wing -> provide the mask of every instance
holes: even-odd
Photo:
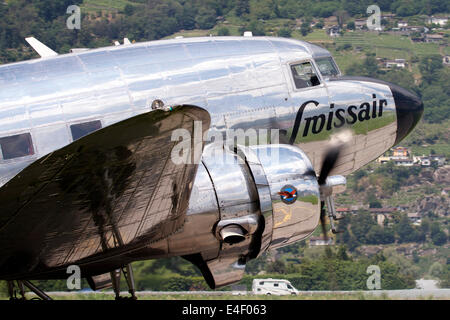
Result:
[[[192,164],[176,164],[171,159],[171,151],[179,141],[171,141],[172,132],[177,129],[186,129],[190,134],[191,144],[202,150],[202,139],[194,140],[194,121],[202,121],[202,135],[209,128],[210,120],[208,112],[198,107],[182,105],[169,112],[157,110],[128,119],[95,132],[33,163],[0,189],[0,279],[15,278],[25,275],[35,274],[92,257],[97,258],[119,254],[168,236],[183,226],[192,184],[202,152],[191,152]]]

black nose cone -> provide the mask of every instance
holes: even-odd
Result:
[[[424,110],[422,101],[417,95],[399,86],[394,84],[389,84],[394,98],[396,108],[397,120],[397,133],[396,140],[394,145],[398,144],[402,140],[408,135],[420,120]]]

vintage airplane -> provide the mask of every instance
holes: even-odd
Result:
[[[7,280],[11,297],[28,287],[43,299],[50,298],[29,281],[37,279],[66,279],[68,266],[77,265],[93,289],[111,286],[120,298],[118,281],[123,273],[133,298],[135,289],[130,263],[139,260],[181,256],[195,264],[213,289],[241,280],[246,262],[259,256],[267,250],[287,245],[308,238],[321,221],[326,236],[325,220],[328,215],[334,233],[335,213],[332,194],[345,188],[345,176],[375,159],[407,136],[421,118],[424,106],[417,96],[394,84],[368,78],[342,76],[330,53],[321,47],[303,41],[266,37],[206,37],[157,41],[88,50],[59,55],[32,37],[28,41],[42,56],[38,59],[0,66],[0,279]],[[194,151],[178,153],[181,139],[173,137],[181,130],[189,135],[188,144]],[[241,141],[229,132],[259,133],[258,140]],[[174,151],[186,160],[173,162]]]

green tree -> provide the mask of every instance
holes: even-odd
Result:
[[[417,240],[418,236],[417,232],[413,227],[410,222],[409,218],[405,215],[403,215],[400,220],[399,222],[396,226],[396,231],[399,237],[399,241],[400,243],[409,242],[413,242]]]
[[[263,25],[257,21],[253,21],[248,25],[248,29],[247,30],[251,31],[254,36],[263,36],[265,35],[265,31]]]
[[[341,245],[341,247],[340,245],[336,254],[336,256],[339,260],[343,260],[346,261],[350,259],[347,253],[346,248],[345,246]]]
[[[201,7],[198,12],[198,14],[195,19],[197,24],[200,29],[209,29],[213,27],[215,25],[216,21],[216,13],[213,9],[205,7]]]
[[[282,29],[278,30],[278,36],[281,37],[290,38],[292,33],[290,29],[286,28],[280,28]]]
[[[347,76],[348,75],[353,75],[371,77],[376,78],[378,75],[378,67],[377,62],[375,56],[371,55],[368,54],[361,65],[361,63],[354,63],[349,66],[346,71]]]
[[[428,273],[432,276],[438,278],[440,278],[444,270],[444,267],[440,263],[436,261],[430,267]]]
[[[351,21],[347,23],[347,29],[351,30],[355,30],[355,22],[353,21]]]
[[[438,246],[444,245],[447,241],[447,236],[445,232],[440,230],[439,232],[435,233],[432,237],[433,244],[437,245]]]
[[[422,77],[423,80],[428,83],[432,83],[437,81],[438,79],[436,76],[438,71],[443,68],[442,61],[442,59],[440,55],[428,55],[423,57],[422,57],[419,64],[419,69],[421,73]]]
[[[286,265],[283,261],[279,260],[275,260],[273,263],[269,264],[268,268],[267,269],[268,272],[283,274],[287,273],[286,272]]]
[[[249,0],[236,0],[235,10],[235,14],[239,17],[245,14],[249,14],[250,12],[250,7]]]
[[[311,32],[311,30],[309,22],[306,22],[306,21],[302,23],[300,29],[300,33],[301,31],[302,36],[306,36],[307,34]]]
[[[230,33],[229,29],[225,27],[222,27],[218,29],[218,36],[229,36],[230,34]]]
[[[130,16],[133,15],[134,11],[134,6],[130,4],[126,4],[124,8],[124,13],[126,16]]]

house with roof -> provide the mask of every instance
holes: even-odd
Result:
[[[431,161],[433,161],[437,162],[437,165],[440,166],[441,166],[445,165],[446,159],[447,158],[443,155],[430,155],[429,157]]]
[[[391,161],[391,157],[384,156],[380,156],[376,161],[382,164],[386,163],[390,161]]]
[[[450,65],[450,56],[447,55],[443,57],[443,64],[446,65]]]
[[[342,215],[346,215],[351,213],[351,212],[350,208],[346,207],[339,207],[337,208],[336,209],[336,213]]]
[[[401,68],[405,68],[406,64],[406,60],[404,59],[395,59],[393,60],[386,60],[384,64],[386,68],[394,68],[392,67]]]
[[[409,149],[405,147],[399,146],[398,146],[392,149],[392,158],[399,158],[397,159],[404,158],[408,158],[410,153],[409,154]]]
[[[407,158],[409,159],[393,159],[394,164],[397,166],[413,166],[414,164],[413,159]]]
[[[420,225],[421,221],[421,214],[417,212],[413,212],[415,213],[408,213],[407,216],[409,220],[414,224],[412,225]]]
[[[354,21],[355,25],[355,29],[358,30],[362,30],[366,28],[367,26],[367,19],[355,19]]]
[[[319,246],[330,245],[334,244],[334,242],[333,238],[329,237],[330,238],[326,239],[322,236],[318,237],[312,236],[309,240],[309,245],[310,247],[315,246]]]
[[[327,29],[327,34],[331,37],[338,37],[340,36],[341,28],[337,25],[335,25]]]
[[[440,43],[444,40],[444,36],[439,34],[426,34],[424,40],[425,42],[430,43]]]
[[[408,204],[402,204],[397,206],[397,210],[402,211],[406,211],[410,209],[410,205]]]
[[[382,13],[381,15],[381,19],[385,19],[388,20],[392,19],[396,17],[396,14],[392,13]]]
[[[369,210],[370,214],[376,217],[376,219],[377,223],[381,226],[383,226],[386,219],[390,219],[392,218],[392,214],[397,212],[398,211],[397,208],[393,207],[391,208],[369,208]]]
[[[444,16],[432,16],[428,18],[427,18],[426,22],[429,24],[436,24],[442,26],[440,27],[444,27],[447,23],[448,21],[448,17]]]
[[[418,164],[424,167],[427,167],[431,166],[431,159],[429,157],[422,155],[424,156],[413,156],[413,162],[416,164]]]

